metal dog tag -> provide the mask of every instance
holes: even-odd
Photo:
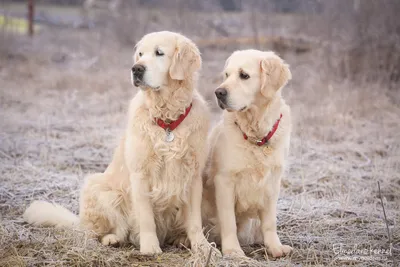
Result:
[[[172,142],[174,139],[175,138],[173,132],[171,132],[167,127],[166,132],[166,136],[165,141],[168,142]]]

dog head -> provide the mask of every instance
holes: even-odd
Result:
[[[287,64],[278,56],[272,52],[264,52],[256,50],[235,51],[226,61],[223,74],[225,79],[215,92],[218,104],[221,108],[230,111],[241,111],[245,110],[253,104],[257,99],[261,97],[269,99],[273,98],[277,91],[284,87],[291,78],[291,73]]]
[[[195,72],[201,68],[201,59],[199,50],[191,40],[179,34],[171,32],[164,31],[162,32],[156,32],[145,35],[136,45],[136,50],[134,54],[134,64],[131,70],[131,74],[132,84],[144,90],[149,89],[157,91],[161,89],[163,86],[167,86],[171,79],[182,81],[192,78]]]

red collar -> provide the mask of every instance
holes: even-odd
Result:
[[[192,102],[186,109],[184,114],[181,114],[177,120],[168,122],[169,123],[165,122],[159,118],[155,118],[156,123],[162,128],[165,130],[173,131],[176,127],[177,128],[180,124],[186,117],[189,113],[191,109],[192,105]]]
[[[249,140],[250,142],[259,146],[261,146],[267,143],[272,137],[276,131],[279,125],[280,121],[282,117],[282,114],[280,114],[280,118],[276,121],[271,130],[267,135],[260,140],[254,139],[256,138],[252,138],[248,137],[243,131],[243,136],[245,140]]]

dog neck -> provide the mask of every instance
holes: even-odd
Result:
[[[193,82],[183,81],[170,80],[168,86],[162,86],[159,90],[155,91],[150,89],[145,91],[146,99],[146,104],[150,114],[151,118],[157,118],[163,120],[170,120],[174,121],[178,119],[180,115],[185,113],[186,108],[189,106],[192,101],[193,97]]]
[[[275,123],[280,117],[281,112],[282,98],[278,92],[272,99],[265,99],[264,97],[258,96],[254,104],[253,104],[244,111],[240,112],[234,112],[234,122],[236,122],[241,130],[249,137],[260,139],[266,136],[273,127]]]

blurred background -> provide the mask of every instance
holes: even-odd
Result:
[[[137,90],[129,83],[134,44],[146,33],[163,30],[177,31],[194,40],[202,52],[203,66],[198,85],[199,90],[209,103],[215,123],[221,113],[214,98],[214,91],[222,79],[221,72],[227,57],[235,50],[250,48],[275,51],[290,64],[293,79],[283,90],[283,96],[292,109],[294,127],[291,144],[290,163],[282,183],[282,190],[278,213],[279,229],[283,242],[293,245],[296,250],[284,263],[335,265],[364,264],[363,260],[338,260],[331,247],[339,242],[351,247],[357,244],[367,244],[377,248],[388,248],[391,242],[395,256],[399,256],[400,186],[400,0],[108,0],[33,0],[32,31],[29,35],[29,1],[1,0],[0,7],[0,208],[3,219],[0,223],[0,266],[21,266],[41,263],[106,266],[147,260],[123,254],[130,249],[115,250],[99,247],[97,243],[83,243],[76,236],[51,230],[30,228],[22,223],[21,215],[26,205],[33,199],[43,199],[60,203],[74,211],[78,210],[79,187],[88,172],[104,171],[111,158],[113,150],[125,127],[128,103]],[[181,266],[185,252],[162,255],[160,266]],[[400,259],[384,256],[372,261],[371,266],[386,265]],[[262,250],[250,255],[258,260],[266,260]],[[386,206],[387,220],[383,216],[382,203]],[[381,192],[377,186],[378,180],[381,184]]]
[[[131,55],[135,44],[145,33],[162,30],[176,31],[184,34],[196,41],[202,51],[205,63],[203,72],[209,83],[199,86],[205,91],[215,80],[227,55],[235,50],[251,47],[260,49],[276,51],[295,68],[309,64],[316,69],[311,75],[321,79],[379,83],[390,89],[395,89],[400,77],[399,69],[400,59],[399,47],[400,21],[397,16],[400,9],[400,2],[395,0],[334,0],[330,1],[310,0],[114,0],[31,0],[34,4],[34,35],[31,39],[24,36],[28,32],[29,26],[26,20],[28,16],[28,1],[11,1],[3,0],[0,6],[0,48],[1,56],[12,63],[19,60],[30,60],[34,57],[40,58],[41,64],[53,64],[52,67],[72,69],[81,68],[84,72],[105,74],[105,69],[128,68],[132,64]],[[121,74],[121,79],[114,79],[126,86],[127,79]],[[103,83],[96,86],[96,90],[113,85]],[[307,80],[303,77],[295,81]]]

